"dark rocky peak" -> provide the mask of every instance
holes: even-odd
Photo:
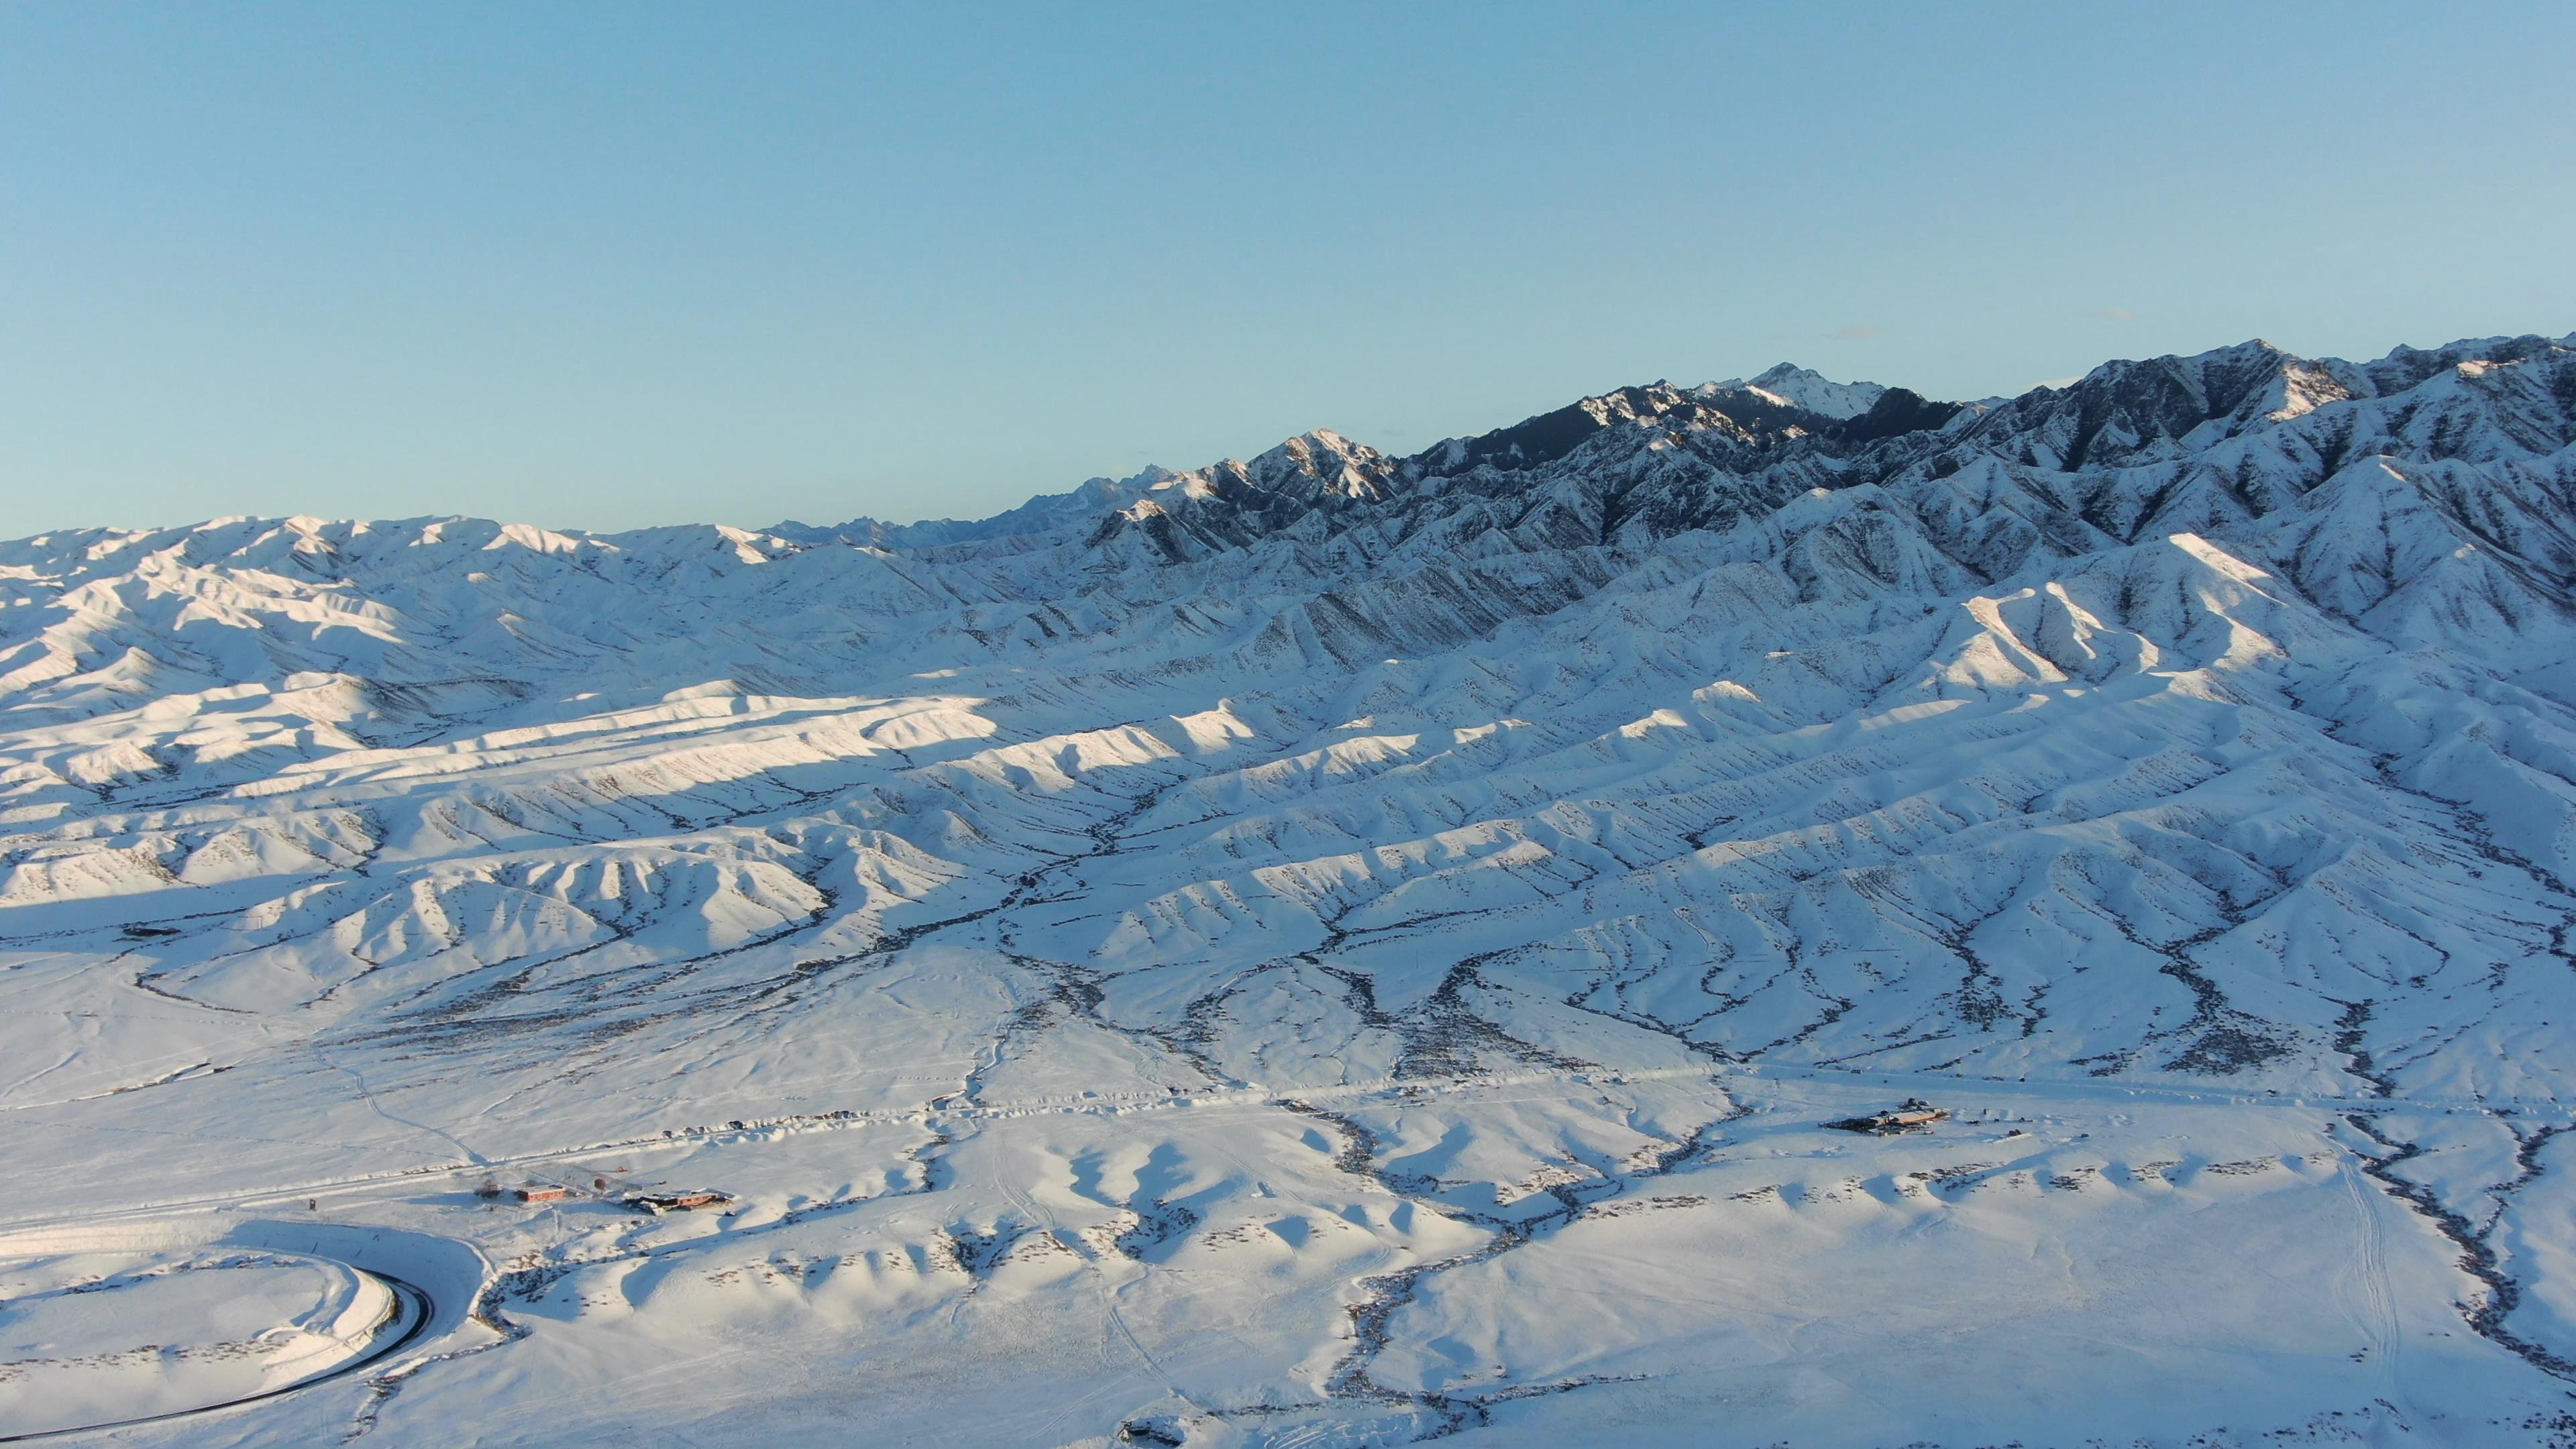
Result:
[[[1159,472],[1149,486],[1103,502],[1128,513],[1148,506],[1168,512],[1214,502],[1234,509],[1268,513],[1285,509],[1289,517],[1318,505],[1384,499],[1396,489],[1400,470],[1397,462],[1376,450],[1323,429],[1291,438],[1248,461],[1231,459],[1185,473]]]
[[[2444,371],[2472,361],[2501,365],[2540,360],[2554,360],[2576,351],[2576,333],[2555,339],[2535,334],[2458,341],[2430,350],[2401,345],[2379,360],[2353,369],[2368,380],[2370,391],[2381,396],[2411,388]]]
[[[1296,436],[1254,458],[1249,464],[1227,464],[1257,488],[1305,501],[1381,499],[1391,494],[1399,471],[1397,462],[1373,448],[1352,441],[1330,431],[1320,429]]]
[[[2378,398],[2393,410],[2376,426],[2406,430],[2416,418],[2437,420],[2412,426],[2409,447],[2445,457],[2501,439],[2538,453],[2563,445],[2566,418],[2576,415],[2576,371],[2561,371],[2560,362],[2576,354],[2576,340],[2528,337],[2466,341],[2431,351],[2401,348],[2375,364],[2303,358],[2258,340],[2202,354],[2105,363],[2069,387],[2035,389],[1957,428],[1954,459],[1987,453],[2034,466],[2070,471],[2175,459],[2262,428],[2335,409],[2298,428],[2320,440],[2320,456],[2339,460],[2354,441],[2341,404]],[[2486,384],[2442,395],[2417,390],[2453,371]]]
[[[2072,471],[2096,464],[2122,464],[2172,455],[2188,440],[2206,444],[2285,411],[2304,411],[2353,396],[2359,378],[2347,364],[2311,362],[2258,339],[2205,353],[2107,362],[2065,389],[2038,388],[1980,417],[1967,431],[1975,443],[2022,457],[2025,461]]]
[[[2167,355],[2142,361],[2116,361],[2097,368],[2070,391],[2086,407],[2135,425],[2142,437],[2180,438],[2207,421],[2238,415],[2269,400],[2275,387],[2304,361],[2265,341],[2256,340],[2194,356]]]
[[[1741,443],[1764,446],[1831,426],[1833,421],[1750,388],[1713,385],[1684,390],[1660,381],[1652,385],[1624,387],[1472,438],[1450,439],[1405,461],[1417,475],[1448,476],[1486,466],[1510,472],[1539,467],[1563,459],[1604,431],[1630,424],[1660,425],[1695,432],[1718,431]]]
[[[1233,459],[1187,473],[1162,475],[1154,484],[1098,518],[1086,542],[1091,549],[1124,552],[1140,540],[1163,561],[1180,561],[1249,542],[1284,529],[1311,513],[1388,500],[1402,482],[1398,463],[1378,451],[1323,429],[1293,437],[1247,462]]]
[[[1885,389],[1867,411],[1826,428],[1825,435],[1848,443],[1870,443],[1910,433],[1934,431],[1945,426],[1964,409],[1962,403],[1930,401],[1909,389],[1898,387]]]

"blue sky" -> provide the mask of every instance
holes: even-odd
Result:
[[[2489,333],[2576,329],[2576,6],[1524,5],[1215,6],[23,5],[0,10],[0,537],[83,523],[156,524],[230,513],[479,514],[586,527],[982,514],[1093,475],[1247,455],[1310,426],[1405,451],[1631,381],[1716,379],[1787,360],[1954,397],[2015,391],[2111,357],[2197,350],[2260,335],[2300,351],[2359,355]]]

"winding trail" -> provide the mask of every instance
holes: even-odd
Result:
[[[2386,1260],[2385,1244],[2374,1196],[2364,1187],[2362,1174],[2350,1158],[2338,1164],[2338,1173],[2356,1217],[2354,1250],[2347,1271],[2360,1302],[2357,1317],[2370,1342],[2369,1351],[2377,1367],[2383,1396],[2394,1402],[2398,1395],[2398,1367],[2402,1337]]]

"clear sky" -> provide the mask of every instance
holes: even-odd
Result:
[[[2357,356],[2487,333],[2576,330],[2576,5],[1519,5],[618,4],[16,4],[0,10],[0,537],[83,523],[158,524],[232,513],[478,514],[577,527],[982,514],[1093,475],[1246,456],[1310,426],[1405,451],[1630,382],[1724,378],[1786,359],[1952,398],[2013,392],[2103,361],[2267,337],[2295,350]]]

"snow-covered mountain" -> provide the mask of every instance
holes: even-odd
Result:
[[[1812,370],[1784,362],[1750,379],[1734,379],[1714,385],[1719,389],[1759,391],[1772,401],[1838,420],[1850,419],[1868,411],[1888,389],[1871,382],[1837,383]]]
[[[861,1411],[893,1442],[1379,1444],[1453,1432],[1498,1443],[2535,1443],[2576,1432],[2576,1243],[2563,1130],[2575,1115],[2576,800],[2576,339],[2528,336],[2345,362],[2246,345],[2100,367],[2073,385],[1967,406],[1789,367],[1706,387],[1632,386],[1403,458],[1318,430],[1247,460],[1089,483],[983,521],[573,533],[471,520],[257,520],[52,534],[0,545],[0,1108],[10,1127],[0,1300],[312,1241],[273,1281],[352,1309],[346,1270],[398,1281],[434,1304],[422,1335],[331,1387],[134,1431],[144,1442],[309,1442],[321,1434],[529,1443],[668,1431],[697,1443],[823,1442]],[[104,1344],[0,1351],[0,1431],[80,1420],[92,1403],[237,1397]],[[1955,1113],[1928,1132],[1862,1137],[1818,1124],[1918,1094]],[[614,1200],[652,1183],[735,1193],[730,1215],[641,1216]],[[565,1202],[494,1207],[468,1187],[564,1185]]]

